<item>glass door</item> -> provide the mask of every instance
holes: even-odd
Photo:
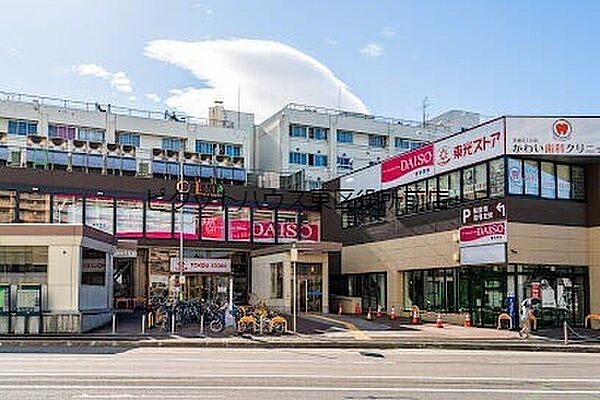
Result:
[[[322,312],[322,268],[321,264],[313,263],[309,264],[305,263],[298,263],[297,268],[297,293],[298,309],[302,312]]]

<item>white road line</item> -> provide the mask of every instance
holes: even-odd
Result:
[[[600,395],[600,390],[582,390],[578,389],[570,390],[537,389],[491,388],[432,388],[414,387],[392,388],[362,387],[336,387],[294,386],[186,386],[181,388],[172,386],[102,386],[80,385],[67,386],[63,385],[12,385],[8,386],[1,386],[4,390],[9,389],[21,390],[25,391],[39,389],[49,390],[47,389],[92,390],[166,390],[170,391],[182,389],[185,390],[213,390],[246,391],[250,390],[263,391],[292,391],[296,392],[300,391],[311,392],[408,392],[431,393],[486,393],[537,394],[572,395],[577,394]]]
[[[130,373],[101,375],[97,373],[70,373],[66,374],[52,373],[39,373],[27,374],[7,373],[0,375],[4,377],[17,377],[21,378],[30,376],[39,379],[39,377],[48,377],[48,380],[56,380],[56,377],[62,376],[66,378],[75,377],[92,377],[94,381],[101,382],[117,379],[125,381],[143,381],[161,379],[213,379],[217,378],[230,379],[239,379],[243,378],[254,379],[264,378],[273,379],[292,379],[296,378],[303,379],[329,379],[352,380],[358,379],[367,380],[410,380],[434,382],[469,382],[473,381],[488,382],[513,382],[536,383],[600,383],[600,378],[564,378],[560,377],[552,378],[545,377],[541,378],[501,377],[495,376],[491,377],[479,376],[405,376],[383,375],[325,375],[321,374],[317,375],[293,374],[206,374],[179,376],[164,375],[164,376],[131,377]],[[5,386],[0,379],[0,388]]]

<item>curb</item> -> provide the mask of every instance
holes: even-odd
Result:
[[[147,338],[143,340],[117,339],[106,338],[101,340],[61,339],[49,340],[33,338],[25,340],[21,339],[0,340],[0,353],[16,349],[39,351],[39,348],[72,348],[76,349],[97,348],[131,349],[140,348],[239,348],[272,349],[283,348],[308,349],[422,349],[500,351],[530,351],[575,353],[600,353],[600,346],[594,346],[578,344],[565,345],[536,343],[492,343],[420,341],[406,342],[374,341],[340,341],[336,342],[316,341],[263,341],[255,339],[241,340],[200,340],[196,341],[179,339],[163,340],[151,340]]]

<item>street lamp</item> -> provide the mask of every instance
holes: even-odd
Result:
[[[296,333],[297,331],[297,276],[296,272],[297,266],[296,266],[298,259],[298,250],[296,246],[296,243],[292,243],[292,246],[290,250],[290,260],[292,265],[293,275],[293,304],[292,308],[293,318],[293,332]]]
[[[184,176],[184,159],[186,138],[182,138],[180,145],[180,161],[179,165],[180,169],[179,174],[179,181],[178,188],[181,205],[180,212],[180,222],[179,253],[179,299],[183,301],[183,289],[184,277],[183,273],[184,265],[184,203],[185,199]]]

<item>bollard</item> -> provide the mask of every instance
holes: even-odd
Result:
[[[263,335],[263,332],[264,318],[261,314],[259,321],[259,331],[260,335]]]
[[[568,344],[568,329],[567,322],[565,321],[563,322],[564,340],[564,345],[567,346]]]
[[[204,335],[204,317],[203,313],[200,317],[200,334],[203,335]]]
[[[146,314],[144,313],[143,312],[142,317],[141,333],[144,334],[146,333]]]
[[[112,334],[116,334],[117,328],[117,324],[116,313],[113,313],[112,316]]]
[[[171,334],[174,334],[175,332],[175,324],[176,318],[175,320],[175,316],[172,312],[171,317]]]

